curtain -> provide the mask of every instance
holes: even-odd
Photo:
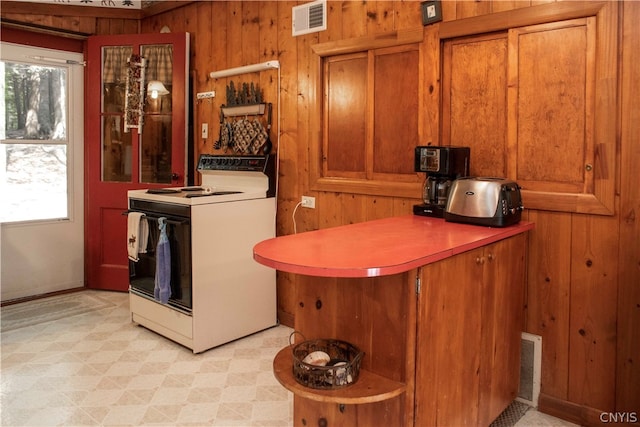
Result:
[[[132,46],[112,46],[103,48],[103,83],[119,83],[124,84],[127,78],[128,60],[132,54]]]
[[[167,85],[172,85],[173,55],[172,45],[168,44],[169,45],[145,45],[141,47],[141,56],[146,59],[146,81],[158,80]]]

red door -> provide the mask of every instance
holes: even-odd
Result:
[[[89,288],[124,291],[128,289],[128,262],[126,240],[126,227],[127,191],[131,189],[182,186],[188,182],[185,173],[186,156],[189,34],[183,33],[150,34],[89,37],[87,48],[85,130],[85,193],[86,283]]]

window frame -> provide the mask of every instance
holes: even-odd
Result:
[[[57,50],[41,47],[23,45],[2,40],[3,56],[2,61],[38,66],[65,68],[66,72],[65,103],[66,138],[61,140],[51,139],[0,139],[0,145],[4,146],[13,145],[64,145],[66,149],[66,216],[52,216],[44,218],[11,220],[7,221],[0,219],[3,225],[14,225],[65,222],[75,222],[75,205],[78,203],[82,204],[82,193],[77,194],[77,188],[74,184],[78,172],[82,177],[82,170],[76,172],[77,166],[75,156],[82,158],[82,153],[76,153],[73,140],[73,127],[70,120],[72,114],[71,107],[72,99],[74,95],[73,82],[74,73],[83,73],[84,69],[74,71],[73,67],[81,67],[83,63],[83,55],[79,53]],[[6,169],[4,161],[1,166]]]

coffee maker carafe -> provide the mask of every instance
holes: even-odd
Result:
[[[427,173],[423,189],[423,204],[415,205],[413,210],[416,215],[439,217],[443,217],[451,186],[454,180],[468,175],[469,167],[470,147],[436,146],[420,146],[415,148],[415,171]]]

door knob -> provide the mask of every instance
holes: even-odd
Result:
[[[180,175],[174,172],[174,173],[171,174],[171,179],[174,181],[178,181],[180,177]]]

